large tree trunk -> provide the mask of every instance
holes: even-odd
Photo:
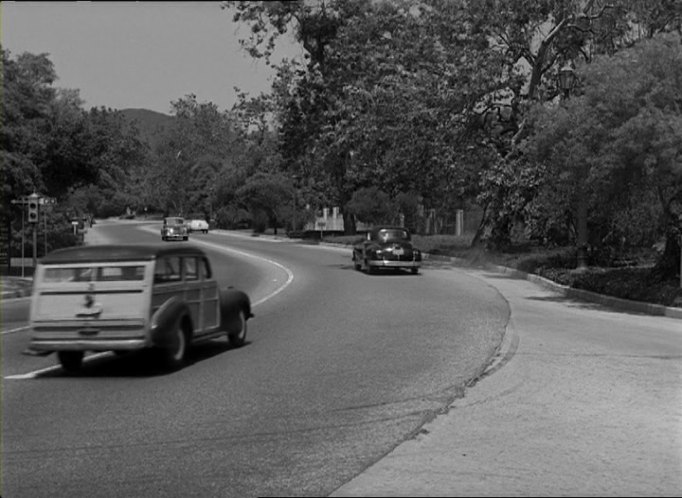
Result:
[[[357,232],[355,216],[351,214],[344,211],[343,213],[344,229],[344,235],[356,235]]]
[[[680,275],[681,262],[680,245],[677,234],[671,231],[669,231],[666,237],[666,244],[663,252],[656,264],[654,270],[659,275],[665,278]]]
[[[476,231],[473,238],[469,246],[473,248],[476,247],[480,247],[482,244],[482,239],[483,235],[487,222],[488,203],[483,206],[483,211],[482,216]]]

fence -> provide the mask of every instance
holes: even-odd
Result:
[[[475,208],[468,210],[460,209],[448,216],[439,215],[435,209],[421,210],[415,232],[426,235],[443,234],[458,235],[475,232],[482,218],[482,210]],[[339,207],[325,208],[321,210],[321,215],[316,217],[314,222],[307,223],[304,228],[306,231],[325,232],[344,232],[344,220]],[[369,230],[372,225],[360,222],[356,222],[356,230],[360,232]],[[399,220],[397,224],[404,226],[404,219],[403,215],[398,215]]]

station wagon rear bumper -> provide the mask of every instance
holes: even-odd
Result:
[[[42,351],[87,351],[134,350],[146,348],[148,342],[144,339],[87,339],[69,340],[47,339],[33,339],[30,344],[31,349]]]
[[[88,321],[37,322],[33,324],[30,345],[31,349],[47,351],[58,351],[71,350],[80,351],[129,350],[141,349],[150,345],[150,340],[147,334],[145,323],[137,320],[122,320],[117,322],[109,321],[87,322]]]

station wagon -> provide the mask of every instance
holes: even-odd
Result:
[[[180,246],[129,244],[81,246],[57,250],[40,259],[35,272],[30,314],[30,347],[35,351],[56,352],[63,369],[70,371],[79,369],[86,351],[127,351],[150,348],[154,350],[166,366],[174,369],[183,366],[188,345],[225,335],[230,344],[237,347],[244,344],[247,330],[247,322],[252,316],[250,298],[246,293],[231,287],[219,289],[209,259],[203,250],[194,246]]]

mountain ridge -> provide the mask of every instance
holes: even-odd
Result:
[[[141,108],[127,108],[118,110],[129,123],[136,125],[140,133],[140,138],[148,144],[153,151],[158,145],[169,131],[174,122],[174,117],[170,115],[147,109]]]

